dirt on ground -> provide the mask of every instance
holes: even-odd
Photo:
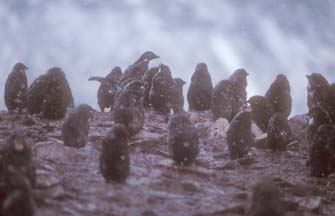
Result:
[[[326,215],[333,216],[335,211],[335,174],[325,178],[314,178],[309,176],[309,169],[306,163],[308,156],[306,140],[307,118],[303,116],[296,116],[290,119],[290,124],[295,137],[300,141],[290,144],[287,151],[272,153],[260,139],[251,147],[248,155],[238,160],[231,160],[227,147],[225,134],[227,126],[226,121],[213,122],[211,114],[207,112],[192,112],[188,114],[200,134],[200,153],[195,164],[189,167],[180,167],[174,164],[168,154],[166,141],[167,123],[166,118],[151,111],[147,111],[145,125],[142,131],[130,140],[131,164],[130,176],[125,184],[106,184],[99,170],[98,164],[102,138],[113,125],[110,114],[97,112],[93,116],[90,121],[89,141],[85,148],[78,149],[64,146],[60,130],[64,120],[54,121],[43,120],[36,116],[0,113],[0,147],[4,145],[11,132],[16,129],[23,128],[31,141],[34,154],[34,161],[37,167],[37,183],[34,193],[37,216],[54,215],[73,216],[196,216],[245,215],[252,186],[263,176],[270,176],[280,188],[283,205],[288,215]],[[254,132],[257,136],[261,134]]]

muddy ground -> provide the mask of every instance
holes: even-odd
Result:
[[[11,132],[17,128],[25,128],[27,134],[31,139],[34,152],[34,158],[37,168],[37,185],[34,191],[37,209],[37,216],[53,215],[72,216],[207,216],[234,215],[245,215],[250,191],[255,182],[262,176],[269,176],[273,178],[280,188],[284,207],[289,215],[335,215],[335,174],[323,179],[309,177],[309,170],[305,163],[308,156],[305,135],[307,119],[302,116],[297,116],[289,121],[295,135],[300,141],[289,146],[287,152],[273,153],[261,143],[255,144],[250,150],[249,155],[239,160],[231,160],[225,140],[225,134],[224,127],[212,121],[210,113],[189,113],[191,119],[199,131],[201,139],[201,150],[196,163],[192,166],[186,168],[176,166],[167,154],[166,137],[167,123],[163,117],[149,110],[146,114],[146,121],[144,129],[130,140],[131,158],[131,172],[126,184],[106,184],[99,171],[98,166],[99,153],[101,148],[100,140],[113,125],[109,113],[96,112],[90,122],[90,141],[85,148],[79,149],[63,146],[60,130],[63,120],[57,121],[41,120],[38,116],[18,115],[11,115],[5,112],[0,112],[0,144],[3,145]]]

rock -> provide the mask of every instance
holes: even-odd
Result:
[[[293,138],[293,139],[298,140],[300,140],[301,143],[305,143],[306,147],[307,145],[307,132],[309,121],[310,119],[308,115],[295,115],[289,119],[289,123]]]
[[[267,142],[267,134],[265,134],[267,133],[263,134],[259,137],[257,137],[255,138],[253,143],[252,146],[258,149],[267,149],[269,148]]]
[[[33,117],[29,115],[30,116],[25,116],[22,122],[23,125],[30,126],[35,125],[37,124],[37,120],[33,118]]]
[[[252,123],[252,129],[251,127],[252,131],[253,135],[254,134],[256,138],[259,137],[260,137],[264,134],[255,123]]]
[[[319,212],[321,209],[321,205],[322,201],[321,197],[307,197],[305,198],[304,198],[299,201],[299,205],[304,208],[314,212]]]
[[[154,211],[150,210],[146,210],[140,214],[142,215],[140,216],[157,216],[157,215]]]
[[[216,120],[211,128],[211,133],[210,131],[211,136],[216,138],[219,139],[226,139],[227,137],[227,133],[229,126],[229,121],[224,118],[220,118]]]
[[[304,196],[320,194],[320,191],[315,187],[311,185],[303,183],[304,182],[298,182],[294,184],[293,190],[293,194],[297,196]]]
[[[184,190],[188,192],[192,192],[194,193],[199,192],[199,188],[198,187],[195,183],[191,182],[182,182],[181,184]]]
[[[255,158],[251,157],[244,157],[238,160],[239,164],[243,165],[244,166],[250,165],[256,162]]]

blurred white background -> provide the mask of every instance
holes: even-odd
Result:
[[[98,83],[87,81],[88,77],[95,75],[106,75],[114,66],[119,65],[124,69],[136,60],[141,53],[150,49],[162,57],[151,65],[162,63],[169,65],[174,76],[182,78],[189,83],[197,62],[206,62],[210,71],[214,85],[227,77],[237,68],[244,68],[251,74],[248,78],[248,97],[257,94],[263,94],[279,72],[286,74],[291,83],[293,102],[293,114],[306,112],[306,74],[313,72],[321,72],[331,81],[335,81],[335,0],[255,0],[251,1],[233,0],[179,0],[173,1],[165,0],[0,0],[0,109],[5,109],[3,98],[5,80],[13,65],[19,61],[23,62],[30,68],[28,72],[29,84],[37,77],[51,67],[58,66],[65,71],[74,95],[76,104],[87,103],[96,107]],[[185,86],[184,93],[186,93],[189,86]]]

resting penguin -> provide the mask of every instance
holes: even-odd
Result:
[[[29,180],[13,167],[9,168],[14,170],[12,171],[8,180],[7,178],[6,185],[6,190],[7,190],[5,198],[1,207],[0,214],[3,216],[34,216],[35,210],[35,206],[33,194]]]
[[[129,175],[130,166],[130,162],[128,146],[128,135],[126,127],[122,125],[115,125],[108,133],[106,137],[102,140],[102,148],[100,156],[100,163],[99,167],[102,174],[106,182],[114,181],[120,183],[124,182]]]
[[[267,105],[270,109],[272,114],[278,112],[282,113],[286,118],[290,115],[292,106],[292,99],[290,93],[290,85],[285,75],[281,74],[280,74],[278,75],[277,75],[275,80],[267,91],[265,95],[265,100]]]
[[[62,130],[62,134],[64,143],[64,145],[78,148],[83,147],[85,147],[88,140],[89,126],[89,118],[91,117],[92,113],[94,110],[89,106],[85,104],[81,104],[73,110],[63,124]]]
[[[22,63],[16,63],[13,68],[6,81],[5,86],[5,98],[4,96],[6,106],[9,112],[12,113],[22,113],[26,109],[27,103],[27,99],[28,85],[27,81],[26,70],[29,68]]]
[[[171,109],[172,109],[174,113],[182,112],[184,111],[183,106],[184,108],[184,104],[183,87],[185,83],[186,85],[186,82],[179,78],[176,78],[172,81],[174,81],[171,91],[171,102],[170,100]]]
[[[280,194],[279,190],[275,183],[270,179],[265,178],[257,183],[253,188],[251,199],[251,204],[248,211],[247,216],[284,216],[284,209],[282,205],[281,206]]]
[[[199,140],[196,128],[193,125],[185,113],[181,112],[179,113],[170,115],[168,126],[167,138],[168,148],[170,154],[173,159],[178,165],[182,165],[187,166],[192,164],[195,160],[199,152]]]
[[[173,80],[170,69],[168,66],[161,64],[159,67],[159,71],[154,77],[152,83],[152,87],[150,93],[150,99],[153,109],[163,114],[169,114],[170,112],[171,88],[172,89],[174,81]]]
[[[67,110],[67,106],[72,106],[73,102],[73,99],[71,90],[66,79],[65,74],[60,68],[56,67],[49,69],[46,75],[47,77],[47,82],[48,86],[45,92],[44,99],[42,106],[42,117],[49,119],[59,119],[63,118]]]
[[[145,73],[142,78],[142,79],[145,83],[145,91],[144,104],[145,108],[147,108],[151,107],[150,96],[150,89],[151,91],[153,77],[158,73],[159,69],[159,67],[154,67],[152,68],[151,68],[147,71]]]
[[[27,108],[29,113],[32,114],[37,114],[42,112],[42,108],[44,101],[45,96],[47,88],[48,88],[48,80],[46,75],[40,75],[38,78],[33,81],[33,82],[30,86],[28,91],[27,104]]]
[[[211,77],[209,71],[208,73],[207,65],[204,63],[199,63],[196,67],[195,71],[191,78],[191,83],[189,89],[188,88],[187,98],[189,106],[189,110],[194,110],[198,111],[209,110],[211,105],[211,99],[213,88]]]
[[[313,73],[310,75],[306,75],[308,81],[307,92],[308,92],[307,103],[309,109],[317,105],[320,105],[320,100],[324,100],[322,99],[326,96],[327,98],[327,94],[329,83],[325,77],[322,74],[318,73]]]
[[[318,177],[326,177],[335,171],[335,130],[334,125],[321,125],[317,130],[312,140],[312,144],[310,150],[309,162],[310,166],[310,172],[311,176]]]
[[[94,80],[100,82],[100,84],[97,95],[98,97],[98,104],[101,111],[102,112],[104,112],[105,108],[113,108],[115,96],[117,92],[117,83],[120,78],[122,74],[121,68],[119,67],[114,67],[110,73],[105,77],[101,77],[93,76],[95,77],[90,77],[89,80],[90,81]]]
[[[265,102],[265,98],[262,96],[257,95],[248,99],[247,103],[249,103],[252,110],[252,118],[255,122],[257,126],[261,129],[263,133],[266,133],[268,128],[268,124],[271,117],[271,115],[270,111]]]
[[[234,92],[234,88],[232,83],[228,80],[222,80],[217,84],[213,90],[211,108],[211,110],[213,114],[215,120],[219,118],[224,118],[230,121],[232,120],[234,116],[233,111],[233,106],[235,102],[235,98],[233,97],[232,92]]]
[[[144,107],[143,103],[144,95],[144,82],[139,80],[133,80],[125,86],[121,93],[116,99],[116,101],[114,105],[113,114],[114,119],[115,123],[125,125],[128,131],[129,136],[132,136],[139,132],[143,127],[144,123]]]
[[[286,147],[289,143],[291,140],[291,131],[287,119],[283,114],[278,112],[274,114],[271,118],[269,122],[267,134],[268,134],[267,139],[268,145],[274,152],[278,150],[282,151],[286,149]]]
[[[227,136],[228,148],[232,159],[235,159],[243,157],[248,151],[250,145],[252,144],[253,140],[253,136],[251,128],[251,113],[247,111],[242,111],[236,115],[230,124],[230,125],[227,132]]]
[[[2,173],[0,174],[6,181],[10,180],[8,178],[12,175],[14,171],[18,171],[22,175],[26,177],[30,182],[33,187],[36,181],[36,173],[34,164],[32,160],[32,151],[24,134],[22,130],[15,130],[10,136],[7,142],[2,151],[2,156],[0,169]]]

